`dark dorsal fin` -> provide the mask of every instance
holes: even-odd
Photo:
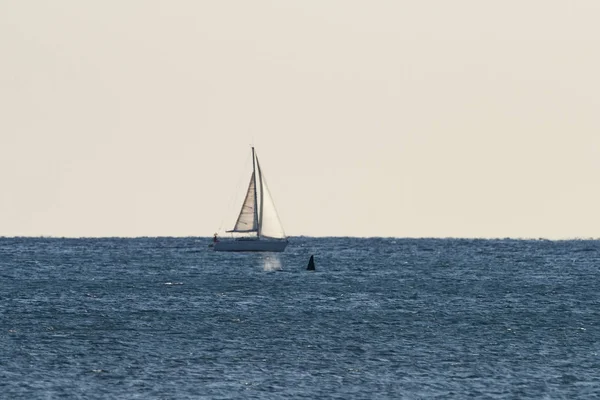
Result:
[[[315,271],[314,255],[311,255],[307,266],[307,270]]]

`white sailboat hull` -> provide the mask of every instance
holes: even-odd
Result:
[[[222,240],[213,244],[213,251],[232,252],[283,252],[288,244],[288,240],[266,239],[234,239],[230,240]]]

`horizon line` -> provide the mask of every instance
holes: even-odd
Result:
[[[286,238],[313,238],[315,239],[338,238],[367,239],[397,239],[404,240],[408,239],[417,240],[423,240],[427,239],[432,240],[445,240],[449,239],[458,240],[532,240],[555,241],[592,240],[600,240],[600,237],[566,237],[568,236],[554,238],[539,236],[535,237],[531,236],[482,236],[478,237],[458,236],[364,236],[342,235],[320,235],[316,236],[306,235],[293,235]],[[213,235],[207,236],[192,236],[188,235],[176,236],[171,235],[161,236],[146,235],[132,236],[91,236],[29,235],[4,235],[0,234],[0,239],[16,239],[20,238],[35,239],[121,239],[170,238],[179,239],[188,238],[211,239]]]

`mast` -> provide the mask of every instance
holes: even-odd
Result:
[[[261,200],[260,205],[260,212],[259,223],[258,227],[260,232],[262,228],[263,223],[264,209],[264,189],[262,173],[260,165],[257,158],[256,161],[259,176],[260,190],[260,196]]]
[[[257,235],[260,239],[260,225],[258,215],[258,201],[256,185],[256,157],[254,147],[252,147],[252,161],[253,169],[254,191],[254,197],[255,201],[254,212],[254,225],[256,226],[257,230]]]

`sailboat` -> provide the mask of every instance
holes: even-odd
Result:
[[[261,169],[254,147],[252,147],[252,172],[244,201],[233,229],[226,231],[233,236],[227,239],[217,239],[216,235],[212,247],[214,251],[245,252],[283,252],[287,246],[288,241],[280,221],[268,188],[265,177]]]

